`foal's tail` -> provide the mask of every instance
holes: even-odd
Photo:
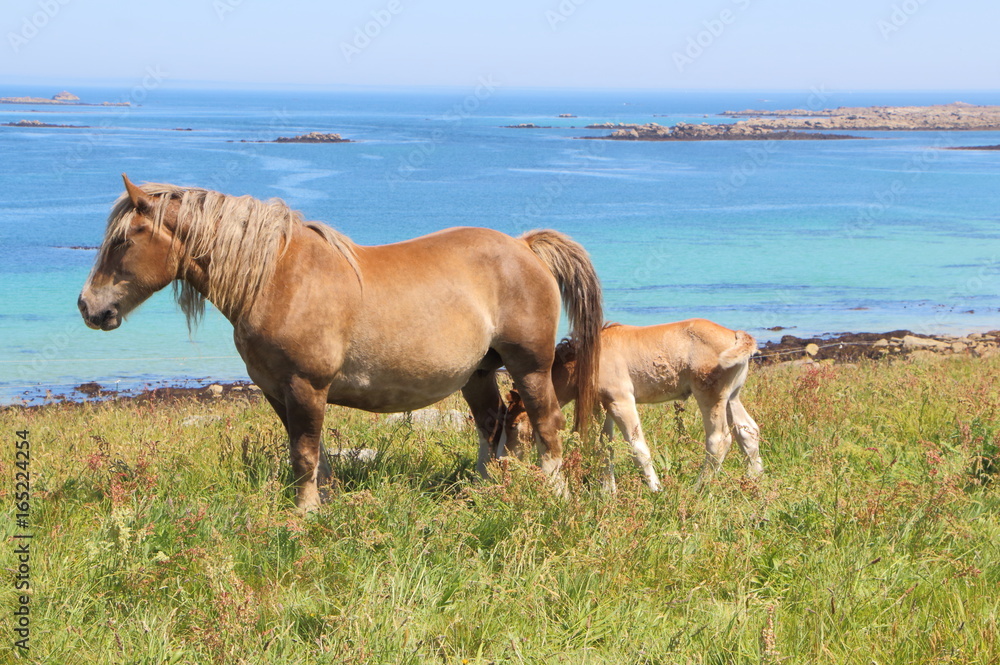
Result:
[[[742,364],[747,364],[750,357],[757,351],[757,344],[755,339],[748,333],[741,330],[735,331],[735,341],[733,345],[720,353],[719,358],[719,365],[721,369],[727,369]]]
[[[585,434],[597,406],[597,387],[600,351],[600,333],[603,323],[602,295],[600,283],[586,250],[578,243],[561,233],[551,230],[534,230],[524,233],[521,238],[549,269],[556,278],[572,329],[576,352],[576,365],[575,378],[577,399],[573,426],[575,431]]]

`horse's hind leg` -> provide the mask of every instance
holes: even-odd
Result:
[[[737,442],[747,459],[748,467],[748,474],[752,477],[760,476],[763,472],[763,465],[759,450],[760,429],[758,425],[742,405],[738,391],[730,400],[728,406],[729,419],[732,422]]]
[[[500,395],[494,370],[476,370],[462,389],[463,396],[470,406],[479,436],[479,450],[477,462],[477,471],[483,479],[488,479],[487,464],[493,457],[503,431],[506,406]]]
[[[724,397],[713,395],[696,393],[703,420],[706,437],[705,443],[706,457],[697,484],[700,487],[719,471],[732,443],[732,435],[730,429],[727,411],[728,407],[728,396]]]
[[[519,371],[519,363],[511,362],[505,358],[509,370],[514,381],[514,386],[520,394],[535,434],[535,446],[538,450],[539,464],[545,474],[551,478],[558,494],[566,494],[566,484],[560,472],[562,465],[562,443],[559,437],[559,431],[567,424],[552,384],[551,362],[542,368],[526,372]]]

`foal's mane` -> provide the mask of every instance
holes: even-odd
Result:
[[[206,295],[200,293],[185,279],[174,281],[175,298],[186,316],[189,328],[195,326],[202,316],[206,297],[220,310],[237,319],[246,315],[272,276],[277,263],[287,249],[295,227],[300,226],[312,229],[345,258],[360,279],[354,244],[344,235],[322,223],[305,221],[301,213],[292,209],[281,199],[260,200],[247,195],[237,197],[210,190],[159,183],[145,183],[139,188],[151,198],[152,210],[144,212],[152,222],[155,231],[164,224],[168,209],[176,202],[175,239],[179,232],[183,237],[181,265],[189,265],[191,259],[207,259],[210,269]],[[115,242],[125,239],[137,210],[126,192],[116,200],[109,215],[102,253],[107,252]]]
[[[577,341],[571,336],[562,339],[556,346],[556,356],[563,364],[567,364],[576,360],[577,350]],[[602,327],[602,331],[611,328],[621,327],[622,324],[615,322],[605,322]]]

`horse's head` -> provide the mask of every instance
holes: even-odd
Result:
[[[123,174],[126,192],[115,205],[93,269],[83,288],[78,300],[78,306],[87,326],[93,329],[112,330],[120,326],[123,318],[154,293],[172,282],[177,277],[179,261],[174,235],[168,225],[154,219],[154,199],[133,183]]]

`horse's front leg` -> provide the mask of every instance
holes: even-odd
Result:
[[[329,456],[320,441],[319,466],[317,476],[317,481],[320,486],[324,486],[332,483],[332,469]],[[279,417],[286,432],[291,440],[291,434],[288,424],[287,409],[284,403],[278,399],[270,395],[265,394],[266,399]]]
[[[662,487],[652,462],[651,452],[645,440],[634,398],[631,394],[619,396],[608,405],[608,413],[621,430],[625,439],[632,448],[632,453],[635,464],[642,470],[649,488],[653,491],[660,491]]]
[[[290,457],[296,494],[296,506],[299,511],[306,512],[318,509],[321,503],[317,482],[321,455],[321,438],[325,413],[327,393],[326,387],[318,388],[311,382],[302,378],[293,378],[285,392],[284,400],[286,416],[286,424],[289,435]]]

